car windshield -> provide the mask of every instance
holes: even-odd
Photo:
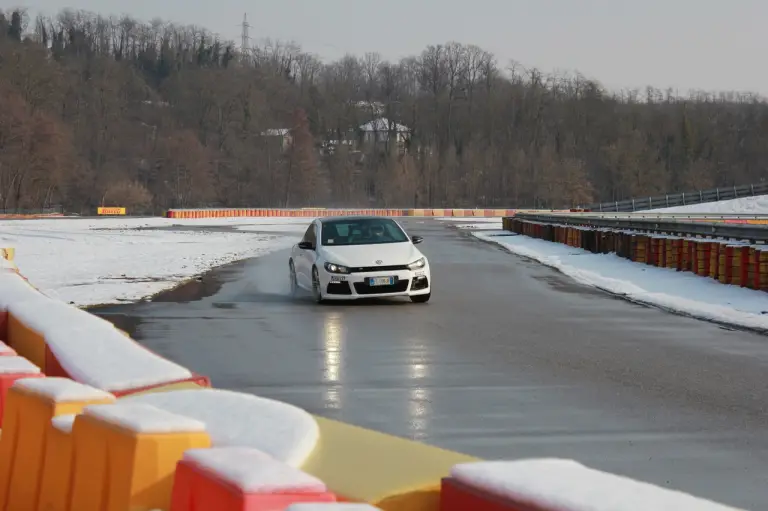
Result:
[[[321,236],[322,245],[342,246],[408,242],[409,238],[394,220],[382,218],[365,219],[342,219],[323,222]]]

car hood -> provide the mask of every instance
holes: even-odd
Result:
[[[323,246],[323,255],[326,261],[346,266],[354,267],[403,265],[411,263],[424,256],[411,242],[391,243],[364,245],[336,246]]]

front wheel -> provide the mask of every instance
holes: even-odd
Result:
[[[316,267],[313,267],[312,276],[312,285],[313,295],[316,303],[321,304],[325,301],[322,295],[321,286],[318,271]]]
[[[289,262],[290,282],[290,294],[295,297],[298,293],[298,286],[296,273],[293,261]]]
[[[416,295],[410,296],[411,301],[414,303],[425,303],[429,301],[431,297],[431,293],[426,293],[428,294]]]

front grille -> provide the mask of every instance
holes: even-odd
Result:
[[[409,269],[407,265],[395,265],[393,266],[381,266],[359,267],[353,267],[349,268],[350,273],[365,273],[387,271],[400,271]]]
[[[370,286],[365,282],[355,282],[354,284],[356,292],[361,295],[374,294],[397,293],[401,293],[407,291],[410,281],[408,278],[403,280],[399,280],[392,285],[380,286]]]
[[[344,281],[340,282],[332,282],[328,284],[327,289],[327,294],[332,295],[351,295],[352,293],[351,289],[348,282]]]

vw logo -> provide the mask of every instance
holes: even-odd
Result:
[[[383,261],[381,260],[377,260],[374,262],[378,265],[381,265]]]

